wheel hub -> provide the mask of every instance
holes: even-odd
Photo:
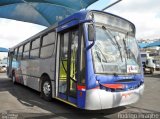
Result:
[[[49,95],[51,91],[51,87],[48,81],[46,81],[43,86],[43,91],[46,96],[48,96]]]

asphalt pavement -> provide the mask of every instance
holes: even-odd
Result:
[[[131,105],[119,107],[116,108],[97,111],[90,111],[78,109],[59,101],[54,99],[50,102],[48,102],[40,98],[40,93],[36,91],[22,85],[18,84],[14,85],[11,80],[11,79],[7,78],[6,74],[4,73],[0,73],[0,119],[60,119],[58,118],[65,119],[97,119],[102,118],[106,119],[111,118],[112,119],[120,118],[118,114],[127,113],[151,113],[160,114],[160,71],[156,71],[153,75],[147,74],[145,76],[145,89],[144,94],[140,100],[136,103]]]

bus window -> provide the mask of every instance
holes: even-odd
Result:
[[[70,96],[75,97],[76,97],[76,84],[77,78],[76,80],[77,76],[76,78],[77,68],[76,69],[77,65],[77,59],[78,45],[78,30],[74,30],[73,32],[72,30],[72,34],[71,47],[71,56],[70,71],[70,79],[71,77],[70,82]]]
[[[20,46],[18,51],[18,55],[17,60],[21,60],[22,58],[23,46]]]
[[[42,46],[50,45],[48,44],[53,44],[55,42],[56,36],[55,32],[52,32],[43,37],[44,41],[43,39]]]
[[[40,57],[39,56],[39,49],[32,49],[30,52],[30,58],[32,59]]]
[[[30,53],[30,58],[32,59],[39,58],[39,52],[40,42],[40,38],[37,39],[32,42],[32,47]]]
[[[29,55],[30,43],[27,43],[26,45],[25,43],[23,55],[23,59],[28,59],[29,57]]]
[[[17,57],[17,53],[18,49],[16,48],[14,51],[13,59],[15,59],[16,61]]]
[[[40,47],[40,38],[37,39],[32,42],[32,49],[35,49]]]
[[[46,58],[52,56],[54,48],[54,44],[46,46],[45,46],[41,48],[41,52],[40,57],[42,58]]]
[[[50,33],[43,37],[41,51],[40,57],[42,58],[46,58],[52,56],[54,49],[54,45],[56,44],[54,44],[56,36],[55,38],[55,32],[51,32],[53,33]]]

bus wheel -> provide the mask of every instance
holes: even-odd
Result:
[[[49,76],[43,76],[42,78],[41,91],[41,95],[45,100],[50,101],[52,100],[52,91],[51,82],[49,78],[47,77]]]

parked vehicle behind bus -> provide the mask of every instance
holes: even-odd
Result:
[[[153,74],[156,68],[156,63],[155,65],[156,62],[154,58],[152,57],[150,57],[149,53],[145,52],[141,52],[141,60],[143,65],[143,69],[144,73],[148,73]]]
[[[10,49],[9,55],[10,61],[9,71],[8,75],[12,77],[13,82],[17,82],[41,92],[42,97],[47,100],[51,100],[53,98],[60,100],[78,108],[90,110],[95,110],[111,108],[134,103],[138,101],[143,93],[144,87],[144,80],[140,58],[140,54],[135,37],[135,26],[130,22],[118,16],[108,13],[94,10],[92,11],[80,11],[59,22],[57,26],[53,26],[41,32]],[[14,58],[18,64],[18,68],[12,68],[12,62]]]
[[[2,73],[7,71],[7,58],[3,58],[0,62],[0,74],[2,71]]]

